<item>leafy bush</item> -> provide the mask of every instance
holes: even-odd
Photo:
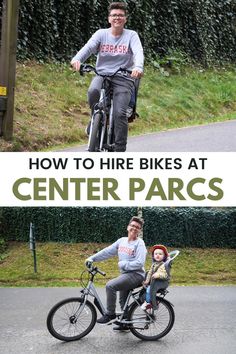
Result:
[[[29,226],[32,221],[35,226],[36,241],[77,242],[96,242],[100,243],[105,242],[109,243],[113,242],[118,238],[126,235],[126,226],[133,215],[137,214],[137,208],[87,208],[79,208],[71,207],[67,208],[2,208],[4,233],[7,240],[28,241],[29,237]],[[230,208],[219,209],[213,208],[161,208],[154,207],[150,208],[143,208],[143,216],[145,221],[144,230],[144,238],[147,245],[152,245],[158,243],[162,243],[172,247],[209,247],[236,248],[236,208]]]
[[[1,236],[0,238],[0,260],[1,258],[1,254],[4,253],[5,249],[6,251],[7,246],[5,241]]]
[[[236,209],[224,208],[225,209],[217,208],[157,208],[144,208],[144,219],[147,220],[148,226],[148,231],[145,230],[145,239],[148,244],[164,243],[169,246],[184,247],[223,247],[236,248]]]
[[[35,226],[35,232],[37,241],[77,242],[112,242],[126,234],[126,226],[131,217],[136,213],[136,208],[67,208],[3,208],[5,234],[7,239],[19,241],[28,241],[29,237],[29,227],[31,221]],[[7,222],[11,219],[11,223]]]
[[[185,53],[193,59],[206,65],[217,62],[228,61],[236,62],[236,47],[236,4],[235,0],[144,0],[127,0],[129,15],[127,26],[138,32],[143,43],[146,57],[151,58],[167,56],[170,50],[177,50]],[[20,0],[19,24],[18,59],[36,58],[38,60],[52,59],[57,60],[69,60],[97,29],[108,26],[107,19],[107,8],[110,1],[105,0]],[[2,6],[2,0],[0,6],[0,13]]]

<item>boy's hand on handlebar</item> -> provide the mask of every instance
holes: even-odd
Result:
[[[93,263],[93,260],[91,258],[87,258],[85,261],[85,264],[87,268],[91,268]]]
[[[133,69],[131,75],[132,78],[141,78],[142,75],[143,77],[143,73],[140,71],[136,69]]]
[[[72,66],[74,70],[79,71],[81,66],[81,63],[79,61],[76,61],[72,63],[71,61],[71,66]]]

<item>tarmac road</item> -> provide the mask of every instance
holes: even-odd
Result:
[[[236,151],[236,119],[229,121],[209,124],[178,129],[169,130],[161,132],[142,135],[128,138],[127,152],[202,152],[225,152]],[[87,145],[81,145],[64,149],[59,151],[68,151],[73,152],[82,151],[86,152]]]
[[[173,328],[167,336],[156,342],[143,342],[130,333],[114,333],[111,326],[96,325],[91,333],[80,341],[68,343],[61,342],[52,337],[47,331],[45,322],[49,309],[58,301],[71,296],[76,296],[80,293],[77,288],[0,288],[1,297],[0,318],[0,354],[55,354],[80,353],[87,354],[124,353],[137,354],[141,353],[184,354],[236,354],[236,287],[170,287],[167,299],[175,305],[176,322]],[[97,289],[103,300],[106,294],[104,289]]]

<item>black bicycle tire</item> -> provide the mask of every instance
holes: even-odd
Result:
[[[149,337],[151,336],[147,336],[140,334],[131,324],[130,329],[131,333],[133,334],[140,339],[148,341],[154,341],[159,339],[163,337],[169,333],[173,326],[175,321],[175,314],[172,305],[166,300],[161,298],[157,298],[157,301],[164,304],[168,309],[170,316],[170,320],[167,326],[164,331],[159,334],[155,336]],[[133,302],[130,307],[127,318],[129,320],[127,321],[132,321],[132,315],[134,311],[138,306],[139,305],[135,302]]]
[[[64,305],[70,302],[78,302],[82,303],[84,301],[82,298],[76,297],[72,297],[74,298],[68,298],[61,301],[54,305],[50,311],[49,312],[47,318],[47,326],[48,330],[52,336],[58,339],[66,342],[78,340],[85,336],[92,330],[96,323],[97,315],[97,314],[96,310],[94,306],[91,302],[87,300],[86,302],[86,306],[88,306],[91,311],[92,317],[91,323],[90,324],[87,329],[78,335],[73,337],[67,337],[62,335],[55,330],[53,326],[53,318],[57,310],[63,306]]]
[[[88,150],[91,152],[99,151],[98,150],[100,141],[99,136],[100,138],[99,128],[101,120],[101,113],[95,113],[93,119],[93,126],[91,125],[90,129],[92,129],[91,132],[91,134],[89,142]]]

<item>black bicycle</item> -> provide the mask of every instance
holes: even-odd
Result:
[[[82,278],[83,289],[81,291],[81,296],[65,299],[56,304],[50,311],[47,318],[47,327],[52,336],[63,341],[71,341],[78,340],[87,335],[94,327],[96,323],[97,315],[96,307],[103,316],[105,313],[105,309],[93,283],[95,277],[98,273],[104,276],[107,275],[96,267],[92,266],[85,270],[82,274],[88,273],[89,277],[88,282],[85,286]],[[158,340],[168,334],[172,328],[175,320],[175,315],[172,304],[164,298],[168,293],[168,290],[160,290],[156,296],[157,304],[157,308],[155,311],[153,308],[144,310],[141,307],[145,297],[145,290],[142,286],[139,290],[130,290],[123,311],[117,314],[116,322],[123,324],[129,327],[131,332],[137,337],[143,340],[150,341]],[[170,257],[168,261],[170,265],[174,258],[178,256],[179,252],[177,250],[170,253]],[[93,303],[88,300],[89,295],[94,298]]]
[[[109,78],[113,77],[120,72],[125,79],[132,80],[130,77],[131,71],[123,68],[119,68],[116,72],[111,75],[102,75],[97,72],[95,67],[86,64],[82,64],[80,68],[80,74],[82,75],[86,72],[90,72],[92,71],[98,75],[104,78],[100,94],[99,102],[95,105],[88,131],[89,135],[88,146],[88,151],[93,152],[99,152],[106,151],[110,152],[114,151],[114,147],[115,137],[114,130],[113,107],[112,90],[110,85]],[[135,111],[131,116],[135,116]]]

